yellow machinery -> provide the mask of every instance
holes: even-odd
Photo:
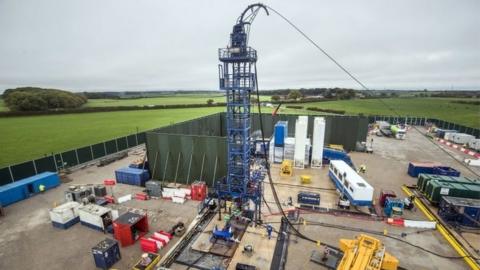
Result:
[[[361,234],[355,238],[357,239],[340,239],[340,249],[345,253],[336,270],[396,270],[400,261],[385,251],[385,248],[381,241],[368,235]]]
[[[301,175],[300,178],[302,184],[310,184],[311,182],[311,176],[309,175]]]
[[[327,147],[332,149],[341,151],[345,151],[343,145],[333,144],[328,144]]]
[[[133,270],[153,270],[160,260],[160,255],[155,253],[153,253],[147,252],[149,253],[144,253],[141,258],[135,265],[132,269]]]
[[[292,161],[290,160],[284,160],[281,165],[281,169],[280,174],[282,176],[292,176],[293,174],[293,170]]]

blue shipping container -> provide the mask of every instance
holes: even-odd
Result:
[[[107,238],[102,241],[92,248],[92,252],[94,259],[95,264],[97,268],[105,269],[110,269],[115,263],[121,259],[120,249],[117,241],[112,239]]]
[[[457,130],[440,129],[437,128],[435,132],[437,137],[441,138],[443,139],[445,135],[445,133],[457,133]]]
[[[433,168],[433,174],[447,176],[459,177],[460,176],[460,172],[450,167],[444,166],[438,166]]]
[[[354,165],[351,159],[346,152],[329,148],[325,147],[323,150],[323,159],[325,164],[329,164],[330,160],[342,160],[354,169],[355,169]]]
[[[439,163],[425,162],[410,162],[408,168],[408,174],[413,177],[418,177],[419,174],[434,174],[434,168],[439,165],[441,165]]]
[[[319,193],[307,192],[299,192],[297,197],[297,201],[299,204],[303,204],[320,205],[320,195]]]
[[[120,183],[139,186],[145,186],[145,182],[149,180],[150,176],[148,170],[144,170],[140,169],[126,167],[116,170],[115,173],[117,182]]]
[[[279,121],[275,124],[274,131],[274,142],[275,146],[283,146],[285,142],[285,139],[288,135],[288,122],[286,121]]]
[[[6,206],[25,199],[35,194],[40,192],[39,186],[41,185],[45,186],[45,190],[51,189],[60,185],[60,180],[57,173],[51,172],[45,172],[5,185],[0,187],[0,203],[4,206]]]

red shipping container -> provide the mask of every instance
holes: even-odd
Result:
[[[149,228],[147,216],[144,214],[139,214],[131,212],[127,212],[118,218],[113,222],[114,238],[118,240],[122,247],[132,245],[139,239],[148,233]]]
[[[191,188],[191,199],[194,200],[198,201],[202,201],[206,198],[207,194],[207,186],[205,182],[195,181],[197,182],[192,183]]]

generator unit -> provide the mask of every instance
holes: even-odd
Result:
[[[320,204],[320,195],[319,193],[309,192],[299,192],[297,196],[297,200],[298,204],[303,205],[308,205],[319,206]]]

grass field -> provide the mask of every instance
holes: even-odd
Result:
[[[132,99],[90,99],[85,105],[85,107],[101,107],[124,106],[138,106],[161,105],[191,104],[206,104],[208,99],[212,99],[216,102],[226,102],[226,97],[220,93],[218,94],[207,94],[197,95],[193,94],[171,95],[163,97],[146,98]],[[261,100],[270,100],[270,96],[261,96]]]
[[[141,131],[147,130],[222,111],[223,107],[215,107],[211,108],[172,109],[164,110],[147,110],[115,112],[74,114],[43,116],[0,118],[0,167],[40,157],[53,152],[58,152],[112,139],[113,138],[135,133],[137,128]]]
[[[303,104],[304,108],[311,107],[316,107],[324,109],[328,109],[345,110],[347,114],[357,114],[362,113],[368,115],[396,115],[385,104],[392,108],[401,115],[416,116],[435,118],[457,123],[467,126],[476,128],[480,128],[480,106],[476,105],[453,103],[451,101],[460,99],[434,98],[391,98],[379,100],[375,99],[352,100],[340,101],[335,101],[312,103]]]

